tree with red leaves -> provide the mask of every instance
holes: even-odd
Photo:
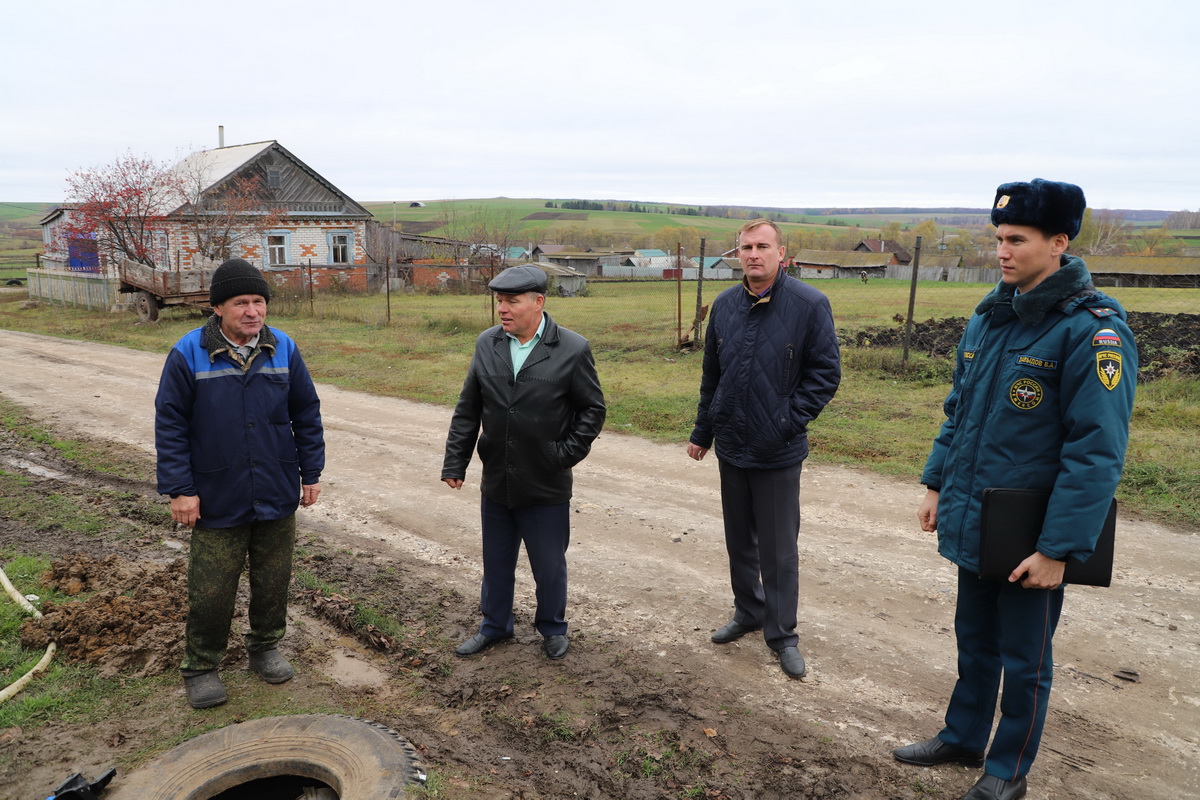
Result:
[[[159,245],[167,216],[181,204],[182,188],[180,179],[167,164],[127,153],[109,164],[88,169],[78,169],[68,175],[68,196],[71,207],[66,221],[60,228],[65,239],[94,239],[99,254],[108,262],[115,263],[125,258],[153,267],[162,266],[158,262],[167,258]]]

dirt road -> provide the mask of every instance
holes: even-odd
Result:
[[[730,693],[764,729],[818,727],[846,761],[906,773],[889,759],[892,747],[935,734],[954,675],[952,623],[955,573],[914,521],[922,488],[850,469],[808,464],[802,480],[800,645],[809,663],[809,677],[788,681],[758,639],[719,648],[707,635],[730,617],[731,604],[721,530],[716,462],[688,460],[683,450],[605,431],[575,476],[569,621],[585,643],[618,640],[637,648],[652,670],[685,675],[693,696]],[[1112,589],[1070,588],[1055,648],[1057,680],[1041,754],[1030,777],[1030,798],[1131,798],[1169,800],[1200,795],[1200,532],[1175,530],[1123,516],[1119,524],[1116,577]],[[438,481],[448,409],[320,386],[329,455],[320,505],[302,513],[302,523],[349,542],[365,538],[426,568],[469,597],[479,590],[478,464],[473,464],[463,491],[453,491]],[[0,392],[55,426],[152,452],[153,401],[161,355],[0,330]],[[524,565],[518,572],[518,604],[532,608],[532,585]],[[972,780],[951,778],[939,796],[948,797]],[[912,776],[937,785],[937,771],[913,769]],[[587,644],[567,656],[587,665]]]

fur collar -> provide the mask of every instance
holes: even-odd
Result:
[[[260,331],[257,345],[248,358],[243,359],[223,335],[220,329],[220,317],[212,313],[202,329],[202,345],[207,351],[211,364],[218,355],[224,354],[246,371],[259,353],[266,350],[270,356],[274,355],[277,341],[271,329],[264,324]]]
[[[1016,296],[1014,286],[1000,282],[975,308],[975,313],[981,315],[989,311],[998,303],[1011,303],[1016,316],[1025,325],[1039,324],[1050,309],[1076,297],[1096,293],[1084,261],[1078,257],[1064,254],[1060,268],[1050,275],[1031,291]]]

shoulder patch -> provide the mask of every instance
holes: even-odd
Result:
[[[1101,318],[1111,316],[1117,315],[1118,312],[1115,309],[1107,307],[1100,307],[1096,308],[1088,308],[1088,310],[1096,316]]]
[[[1097,375],[1102,385],[1110,391],[1116,388],[1122,379],[1122,355],[1118,352],[1103,350],[1095,353]]]
[[[1095,347],[1121,347],[1122,343],[1119,335],[1113,329],[1105,328],[1097,332],[1094,336],[1092,344]]]
[[[1010,388],[1010,401],[1018,408],[1024,410],[1034,409],[1042,401],[1044,393],[1042,386],[1035,380],[1027,378],[1022,378],[1014,382]]]

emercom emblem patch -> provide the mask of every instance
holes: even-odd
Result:
[[[1097,374],[1101,383],[1110,391],[1116,388],[1120,382],[1122,375],[1122,355],[1116,351],[1102,350],[1095,353]]]
[[[1035,380],[1027,378],[1022,378],[1014,382],[1010,389],[1010,399],[1017,408],[1027,410],[1034,408],[1041,403],[1044,394],[1042,386]]]

